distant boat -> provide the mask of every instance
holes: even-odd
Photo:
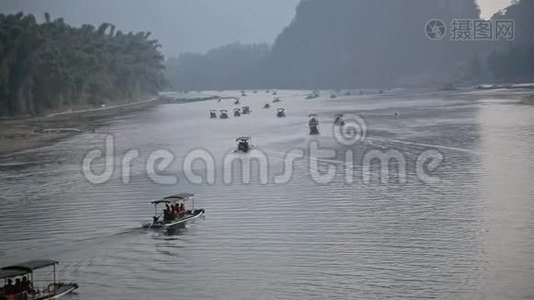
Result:
[[[226,110],[220,110],[220,114],[219,118],[222,119],[227,119],[229,118],[228,113],[228,111]]]
[[[286,117],[285,110],[284,108],[278,108],[277,111],[277,117],[280,118],[284,118]]]
[[[310,135],[319,135],[319,118],[317,114],[310,114],[309,116],[309,120],[308,124],[310,129]]]
[[[234,111],[234,117],[240,117],[241,115],[240,108],[235,108]]]

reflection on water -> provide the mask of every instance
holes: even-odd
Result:
[[[287,119],[275,118],[275,109],[260,109],[271,97],[260,93],[241,100],[253,110],[251,115],[229,120],[209,120],[208,109],[233,109],[231,101],[164,105],[112,120],[95,134],[83,134],[48,147],[0,158],[0,169],[2,212],[0,218],[0,265],[31,258],[52,257],[62,262],[62,277],[80,283],[79,295],[70,297],[84,299],[173,299],[177,297],[207,299],[335,298],[382,299],[388,297],[423,298],[530,298],[534,297],[534,213],[533,161],[529,158],[534,152],[534,107],[503,99],[488,92],[418,93],[399,91],[381,95],[355,96],[304,101],[305,91],[281,91],[279,106],[286,108]],[[290,149],[306,148],[310,141],[317,140],[324,149],[348,150],[333,140],[330,127],[334,115],[339,112],[360,114],[368,124],[367,140],[350,148],[360,157],[369,150],[398,150],[412,163],[423,150],[436,149],[446,158],[435,172],[442,179],[437,184],[425,184],[418,180],[413,166],[408,166],[408,182],[404,185],[397,182],[363,184],[360,165],[353,167],[357,176],[354,184],[347,184],[342,171],[329,185],[318,185],[311,179],[307,159],[296,160],[290,183],[261,185],[253,175],[251,184],[222,184],[220,168],[215,185],[192,185],[178,169],[185,154],[194,149],[207,149],[218,160],[233,149],[236,136],[252,136],[255,145],[269,155],[270,172],[283,172],[283,155]],[[141,223],[150,219],[153,211],[149,202],[177,191],[197,193],[195,205],[207,209],[206,217],[171,235],[140,229]],[[81,174],[81,162],[86,151],[103,145],[106,133],[115,137],[115,153],[122,154],[135,148],[141,156],[134,160],[130,184],[121,183],[121,160],[116,158],[113,179],[102,185],[90,185]],[[167,149],[176,155],[176,160],[168,171],[179,176],[177,185],[157,185],[145,173],[145,163],[150,151]],[[308,137],[307,116],[311,113],[320,114],[321,136]]]

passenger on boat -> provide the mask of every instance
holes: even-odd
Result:
[[[171,215],[172,213],[170,208],[168,204],[167,204],[165,209],[163,211],[164,217],[164,221],[167,222],[171,220],[172,219],[172,215]]]
[[[176,218],[177,213],[178,215],[177,207],[176,203],[172,203],[174,204],[171,204],[171,209],[173,218]]]
[[[12,279],[8,279],[7,282],[7,283],[4,287],[4,292],[7,296],[16,294],[16,290],[14,285]]]
[[[180,205],[179,203],[176,203],[176,213],[178,218],[181,216]]]
[[[22,293],[23,290],[22,287],[21,279],[19,278],[17,278],[15,282],[15,293],[17,294]]]
[[[180,215],[182,218],[185,213],[185,208],[184,203],[181,203],[179,209]]]
[[[21,284],[22,290],[29,293],[33,293],[34,291],[32,282],[28,280],[26,276],[23,276]]]

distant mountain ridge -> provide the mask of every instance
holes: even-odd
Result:
[[[277,38],[271,48],[240,45],[222,47],[225,56],[209,53],[200,57],[183,57],[168,70],[171,75],[181,74],[170,81],[181,89],[277,88],[296,88],[301,89],[412,86],[439,86],[474,83],[495,80],[525,81],[530,77],[531,64],[522,65],[522,61],[530,61],[531,52],[526,47],[534,42],[534,0],[524,0],[516,2],[503,13],[494,15],[493,19],[514,19],[516,33],[515,41],[460,41],[451,39],[451,27],[453,19],[480,20],[480,11],[475,0],[418,0],[402,1],[380,0],[303,0],[296,9],[295,17]],[[447,31],[442,40],[431,40],[425,32],[425,24],[434,19],[443,21]],[[502,53],[512,47],[521,47],[516,52]],[[516,67],[522,71],[520,76],[513,75]],[[517,54],[521,59],[512,59]]]
[[[441,67],[448,66],[464,59],[465,53],[471,53],[469,45],[451,41],[447,38],[440,41],[432,41],[425,36],[425,24],[432,19],[441,19],[448,25],[453,18],[479,18],[480,11],[473,0],[448,1],[444,0],[434,1],[421,0],[401,1],[375,0],[339,0],[334,2],[322,0],[305,0],[298,6],[295,19],[279,36],[266,63],[273,75],[270,79],[273,85],[287,87],[295,86],[309,88],[326,87],[378,86],[391,84],[401,79],[404,75],[432,72],[437,72]]]

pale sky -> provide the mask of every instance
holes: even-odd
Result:
[[[494,13],[510,5],[512,1],[513,0],[478,0],[478,3],[480,7],[482,12],[481,14],[483,18],[487,19],[491,17]]]
[[[163,52],[169,56],[175,56],[182,52],[204,52],[212,48],[237,41],[244,43],[264,42],[272,43],[276,37],[291,21],[295,12],[295,8],[301,0],[142,0],[0,0],[0,13],[12,13],[21,11],[32,13],[41,19],[45,12],[50,12],[53,18],[62,17],[70,24],[77,26],[86,23],[99,25],[104,22],[114,23],[118,29],[125,31],[151,31],[155,37],[164,45]],[[512,0],[478,0],[481,8],[483,17],[487,18],[497,11],[509,5]]]

